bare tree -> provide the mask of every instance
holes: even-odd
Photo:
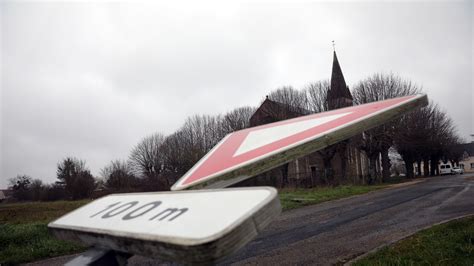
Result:
[[[138,176],[148,180],[151,190],[161,190],[168,189],[170,185],[169,181],[166,178],[160,179],[164,166],[164,156],[161,147],[165,138],[162,133],[156,133],[142,139],[133,149],[129,157],[129,161],[134,173]]]
[[[30,176],[24,175],[18,175],[14,178],[11,178],[7,181],[9,181],[9,187],[13,192],[13,197],[18,200],[30,200],[31,196],[29,192],[31,184],[33,180]]]
[[[438,163],[448,151],[458,138],[452,121],[445,112],[441,111],[437,105],[431,103],[426,107],[422,108],[406,115],[401,118],[398,125],[403,128],[394,138],[395,147],[402,157],[404,161],[407,172],[407,177],[413,177],[413,164],[418,162],[418,168],[420,171],[420,161],[424,161],[424,171],[426,176],[430,172],[431,175],[438,175]],[[428,171],[430,167],[431,171]]]
[[[60,181],[58,183],[64,186],[67,194],[70,198],[75,199],[80,199],[89,197],[92,193],[95,187],[95,181],[89,170],[85,165],[85,161],[83,161],[73,157],[68,157],[58,163],[57,168],[57,177]]]
[[[428,151],[430,155],[431,171],[431,175],[438,175],[438,162],[442,159],[447,160],[447,155],[451,146],[456,144],[458,139],[457,133],[451,118],[447,114],[447,113],[439,108],[439,106],[435,105],[431,114],[429,126],[430,132],[427,139],[428,143],[427,142]]]
[[[328,111],[329,109],[327,98],[328,96],[328,92],[330,89],[330,84],[329,80],[325,80],[308,84],[304,89],[307,99],[307,107],[312,113],[316,113]],[[323,176],[325,183],[334,182],[334,174],[332,168],[331,162],[334,157],[338,151],[343,157],[347,144],[345,140],[344,142],[330,146],[317,152],[322,158],[324,171]],[[346,166],[345,162],[345,158],[341,158],[341,164],[343,175],[344,175]]]
[[[241,127],[244,123],[238,115],[232,113],[227,115],[227,121],[223,120],[223,116],[196,115],[188,118],[180,129],[166,138],[163,143],[162,147],[163,153],[165,175],[170,179],[174,180],[185,173],[230,131],[230,127]],[[237,117],[237,120],[232,119]]]
[[[31,199],[35,201],[37,201],[41,200],[44,195],[46,187],[40,179],[33,179],[30,185],[30,188],[29,188],[31,195]]]
[[[330,84],[328,80],[323,80],[325,81],[320,81],[307,85],[304,90],[306,94],[307,100],[307,108],[313,113],[324,112],[328,110],[327,99],[327,95],[330,88]]]
[[[355,104],[362,104],[415,94],[421,91],[416,85],[393,74],[374,74],[374,75],[358,83],[354,88],[352,93]],[[389,149],[393,144],[394,135],[399,134],[400,128],[399,123],[400,119],[397,119],[365,132],[359,140],[360,148],[366,152],[369,158],[369,172],[372,179],[376,178],[377,174],[375,170],[375,164],[380,152],[382,159],[382,178],[387,179],[390,175],[390,168]]]
[[[394,139],[396,149],[401,156],[405,164],[407,178],[412,178],[414,175],[413,170],[413,165],[417,159],[427,156],[429,157],[429,153],[426,139],[430,136],[430,132],[429,122],[431,118],[431,114],[434,106],[430,105],[429,106],[422,108],[402,117],[399,122],[401,123],[398,125],[404,128]]]
[[[116,160],[111,162],[101,170],[101,175],[105,181],[105,185],[107,188],[119,191],[129,191],[133,188],[135,188],[139,185],[138,181],[133,172],[131,165],[124,161]]]
[[[447,150],[443,159],[443,160],[448,161],[449,161],[454,165],[459,165],[459,162],[463,159],[465,150],[464,149],[462,143],[466,142],[460,138],[456,136],[453,136],[453,137],[450,142],[452,142],[447,146]]]
[[[267,98],[281,105],[274,105],[274,109],[275,114],[272,114],[276,117],[283,116],[280,120],[287,119],[310,113],[308,109],[308,100],[305,92],[297,90],[290,86],[285,86],[272,91]]]
[[[163,165],[164,175],[171,181],[175,180],[186,172],[227,134],[234,131],[243,129],[249,127],[249,120],[255,109],[251,107],[243,107],[232,110],[223,116],[197,115],[187,118],[184,124],[179,130],[165,138],[161,146],[161,151],[163,155]]]
[[[250,119],[254,112],[255,112],[256,108],[252,107],[240,107],[242,108],[237,108],[225,114],[222,119],[222,125],[223,135],[236,131],[244,129],[250,127]]]
[[[183,132],[178,131],[166,137],[162,146],[162,149],[164,157],[164,175],[171,180],[175,180],[181,176],[189,169],[193,166],[194,159],[190,159],[191,152],[189,153],[183,140],[184,136]]]
[[[183,134],[185,142],[190,149],[194,152],[194,157],[196,161],[206,154],[225,134],[220,128],[222,124],[222,119],[220,115],[216,116],[202,115],[196,115],[187,119],[183,126],[180,130]]]

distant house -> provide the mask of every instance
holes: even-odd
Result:
[[[7,200],[11,197],[12,193],[12,191],[10,190],[0,190],[0,202],[6,201]]]
[[[474,173],[474,142],[469,143],[461,144],[463,151],[464,151],[462,160],[459,163],[459,167],[463,168],[465,173]]]

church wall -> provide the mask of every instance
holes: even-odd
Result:
[[[346,151],[347,155],[346,170],[346,178],[342,179],[341,158],[337,152],[331,162],[332,169],[334,174],[335,180],[325,180],[324,176],[325,172],[322,156],[317,152],[305,156],[298,159],[298,165],[295,160],[288,164],[288,183],[285,184],[282,172],[282,166],[275,168],[264,173],[255,178],[252,178],[239,184],[238,186],[253,186],[266,185],[278,187],[314,187],[319,185],[332,184],[336,183],[343,184],[351,183],[356,184],[365,184],[368,171],[368,159],[364,152],[350,145]]]
[[[297,171],[296,166],[296,161],[293,161],[289,163],[288,172],[288,177],[291,178],[296,178]]]

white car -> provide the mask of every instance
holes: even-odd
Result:
[[[440,175],[451,174],[453,174],[452,169],[450,164],[441,164],[440,167]]]
[[[453,167],[451,171],[452,174],[462,174],[464,173],[464,169],[463,169],[459,167]]]

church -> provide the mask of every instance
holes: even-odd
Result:
[[[364,152],[357,147],[357,139],[362,136],[357,136],[333,145],[321,150],[300,158],[264,173],[249,181],[253,185],[272,185],[278,187],[284,187],[288,186],[297,187],[312,187],[323,184],[364,183],[368,174],[368,159]],[[291,106],[271,100],[267,97],[251,117],[249,122],[251,127],[309,114],[309,111]],[[330,87],[327,93],[326,103],[328,110],[332,110],[353,105],[353,98],[349,89],[346,83],[335,50],[334,52]]]

